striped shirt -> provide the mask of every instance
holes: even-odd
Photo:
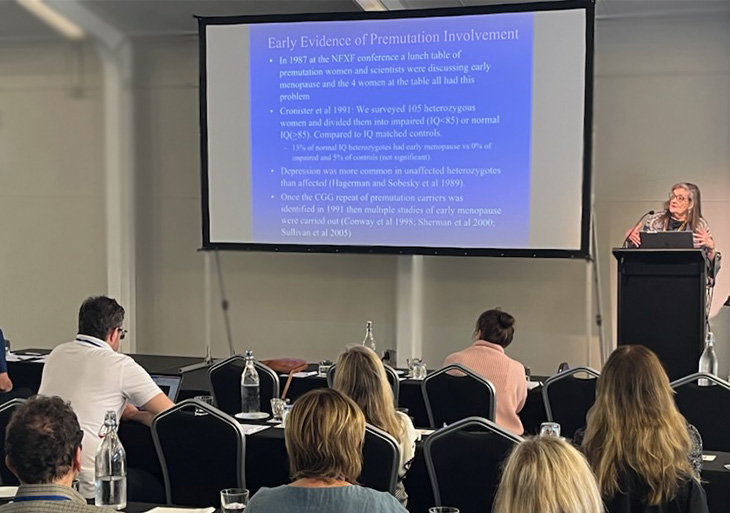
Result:
[[[16,493],[15,501],[4,505],[0,506],[0,513],[106,513],[112,511],[99,507],[88,505],[84,497],[70,487],[53,484],[21,484]]]

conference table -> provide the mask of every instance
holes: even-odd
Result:
[[[202,358],[175,356],[130,354],[130,356],[150,374],[169,374],[182,376],[181,389],[178,396],[178,401],[201,395],[211,394],[206,367],[183,373],[182,368],[203,362]],[[430,427],[419,380],[405,379],[400,382],[400,390],[399,407],[405,409],[416,427]],[[29,361],[8,361],[8,369],[15,388],[24,388],[36,394],[40,385],[43,366],[42,360],[34,359]],[[540,387],[529,391],[525,406],[519,414],[526,433],[535,434],[539,431],[540,423],[547,421]],[[293,378],[287,395],[292,401],[310,390],[327,386],[326,378],[321,375]],[[50,351],[46,349],[25,349],[23,353],[29,353],[31,357],[36,354],[46,354]],[[310,364],[308,371],[317,370],[317,364]],[[287,376],[281,375],[282,385]]]
[[[177,399],[181,400],[208,393],[209,386],[207,376],[207,367],[187,372],[181,371],[184,367],[202,363],[204,359],[197,357],[175,356],[138,354],[129,354],[132,358],[150,374],[157,374],[178,375],[182,376],[181,391]],[[23,388],[34,394],[38,391],[42,376],[44,356],[48,354],[51,350],[31,348],[13,352],[13,356],[7,362],[9,375],[16,389]],[[17,358],[25,358],[19,362]]]
[[[289,482],[287,457],[281,428],[271,428],[246,436],[246,470],[247,486],[253,493],[263,486],[272,487]],[[119,429],[120,437],[126,449],[129,469],[138,469],[152,485],[162,491],[162,472],[157,458],[149,428],[133,422],[122,422]],[[198,369],[191,372],[180,373],[180,367],[202,362],[201,358],[152,355],[130,355],[150,373],[183,375],[179,400],[208,393],[207,369]],[[730,464],[730,453],[712,453],[717,457],[712,461],[705,461],[702,478],[712,513],[724,513],[726,504],[730,503],[730,471],[723,466]],[[418,442],[414,461],[405,479],[406,490],[409,494],[408,510],[414,513],[425,513],[433,504],[433,498],[426,468],[422,443]],[[421,391],[421,381],[406,379],[400,382],[400,395],[399,406],[407,409],[417,427],[428,428],[428,419]],[[527,434],[537,433],[541,424],[546,419],[540,386],[529,391],[525,405],[520,415]],[[16,387],[22,386],[37,393],[42,371],[42,362],[33,361],[29,362],[9,362],[9,373]],[[288,395],[293,400],[310,390],[327,386],[325,378],[320,376],[293,378]],[[151,502],[159,502],[159,492]],[[309,367],[316,370],[316,364]]]
[[[399,386],[399,407],[405,410],[412,419],[416,427],[426,428],[430,426],[421,387],[422,380],[402,379]],[[540,386],[529,391],[525,405],[519,415],[526,433],[535,434],[539,432],[540,424],[547,420]],[[316,375],[300,378],[293,378],[287,396],[293,400],[310,390],[327,386],[326,377]],[[310,365],[309,369],[316,370],[316,365]],[[279,378],[285,380],[285,376]]]
[[[246,486],[253,494],[262,487],[273,487],[290,482],[288,461],[284,441],[284,430],[273,426],[265,430],[246,436]],[[155,452],[150,431],[147,427],[140,424],[128,422],[121,424],[119,433],[123,444],[127,450],[128,464],[129,468],[141,468],[158,479],[161,487],[162,480],[160,467]],[[730,453],[710,452],[705,455],[715,455],[714,461],[704,461],[702,475],[703,485],[706,491],[711,513],[724,513],[730,500],[730,471],[726,470],[724,465],[730,464]],[[412,513],[426,513],[434,504],[433,496],[424,458],[423,443],[418,441],[413,463],[405,478],[404,485],[409,495],[408,510]]]

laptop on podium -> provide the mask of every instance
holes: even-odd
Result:
[[[689,231],[665,231],[661,232],[640,232],[639,234],[641,243],[640,248],[651,249],[689,249],[694,248],[693,232]]]

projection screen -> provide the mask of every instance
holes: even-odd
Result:
[[[320,252],[376,252],[412,254],[574,257],[587,255],[589,233],[593,30],[593,3],[571,1],[458,9],[298,16],[199,18],[203,248]]]

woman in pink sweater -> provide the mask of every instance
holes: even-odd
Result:
[[[498,309],[493,309],[482,313],[477,321],[474,335],[477,340],[468,348],[450,355],[446,359],[444,365],[461,364],[486,378],[494,385],[496,393],[496,424],[517,434],[523,434],[523,427],[518,414],[524,406],[527,394],[527,386],[524,365],[506,356],[505,349],[513,341],[515,319],[509,314]]]

